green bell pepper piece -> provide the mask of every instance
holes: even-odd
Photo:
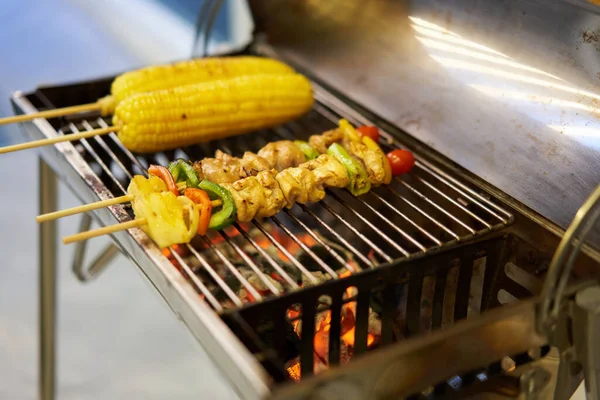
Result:
[[[309,145],[307,142],[303,141],[296,140],[294,143],[297,147],[298,146],[305,156],[307,160],[308,161],[314,159],[316,159],[320,155],[318,151]]]
[[[371,185],[367,173],[360,163],[355,159],[338,143],[333,143],[328,149],[328,154],[336,158],[347,170],[350,182],[347,188],[354,196],[359,196],[370,191]]]
[[[219,199],[223,202],[220,210],[212,213],[209,223],[209,229],[221,230],[230,225],[235,221],[236,213],[236,207],[231,193],[223,187],[213,182],[206,180],[202,180],[198,186],[198,188],[207,192],[211,200]]]
[[[188,188],[197,188],[200,182],[199,178],[194,169],[187,161],[182,159],[177,160],[172,162],[168,165],[168,169],[171,174],[176,182],[185,182]]]

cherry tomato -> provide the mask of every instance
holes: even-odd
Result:
[[[414,157],[411,152],[405,150],[401,150],[397,149],[399,150],[394,150],[388,153],[387,156],[389,162],[392,170],[392,174],[395,176],[405,173],[409,172],[413,167],[415,163]]]
[[[373,141],[378,142],[380,134],[378,128],[374,126],[361,126],[357,128],[357,130],[361,135],[370,137]]]

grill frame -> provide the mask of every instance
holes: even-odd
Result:
[[[149,246],[147,236],[138,230],[122,232],[113,235],[114,242],[138,267],[143,274],[150,280],[167,302],[178,317],[185,323],[196,338],[204,347],[243,397],[248,398],[262,398],[268,395],[271,385],[269,376],[241,342],[207,304],[200,299],[190,282],[179,273],[154,245]],[[93,172],[89,166],[71,143],[62,143],[55,146],[40,149],[41,156],[70,188],[82,202],[90,202],[110,198],[112,195]],[[92,214],[95,221],[102,225],[113,224],[128,219],[129,215],[124,206],[114,206],[109,209],[98,210]],[[47,120],[36,120],[23,125],[27,136],[32,139],[56,136],[56,130]],[[15,108],[15,113],[34,112],[37,107],[28,99],[32,94],[16,93],[11,100]],[[344,113],[362,115],[347,104],[342,102]],[[82,90],[89,90],[89,82],[76,86]],[[109,78],[90,85],[104,86]],[[548,243],[552,249],[555,244],[551,238]],[[392,268],[399,263],[394,262],[385,268]],[[522,312],[524,308],[515,310],[515,312]],[[433,164],[429,163],[433,168],[440,169]],[[447,175],[449,179],[454,179],[452,175]]]

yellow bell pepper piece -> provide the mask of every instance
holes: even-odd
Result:
[[[362,136],[362,142],[369,150],[376,151],[380,152],[382,154],[384,162],[384,168],[385,174],[383,182],[385,184],[391,183],[392,177],[392,171],[387,157],[376,142],[367,136]]]
[[[350,140],[356,142],[360,142],[361,140],[361,136],[359,132],[346,120],[345,119],[341,119],[338,124],[340,130],[341,130],[345,137],[346,137]]]

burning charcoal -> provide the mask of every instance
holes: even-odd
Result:
[[[378,315],[376,313],[371,310],[369,310],[368,327],[368,332],[376,336],[381,336],[382,332],[382,322]]]
[[[326,273],[319,271],[317,272],[312,272],[312,276],[317,280],[317,284],[319,284],[332,279],[330,275]],[[302,278],[302,282],[303,286],[312,286],[313,284],[307,277],[303,275]]]
[[[223,279],[226,285],[235,293],[239,296],[238,292],[242,289],[240,281],[236,277],[231,274],[227,274]],[[229,300],[229,297],[221,287],[221,286],[217,285],[214,293],[213,293],[215,297],[218,301],[222,301]]]
[[[301,343],[300,339],[290,323],[285,323],[285,347],[283,350],[284,354],[280,355],[285,358],[283,361],[291,360],[299,356]],[[259,323],[257,331],[260,335],[260,337],[267,348],[274,348],[275,344],[274,339],[275,335],[281,335],[281,332],[274,332],[273,327],[273,323],[269,316],[267,318]]]
[[[263,280],[253,271],[247,268],[240,268],[239,271],[257,291],[262,292],[268,292],[270,291]],[[267,279],[275,288],[282,292],[284,291],[283,286],[278,282],[266,274],[263,274],[263,277]]]
[[[317,245],[311,246],[310,250],[327,265],[331,266],[333,265],[337,266],[340,265],[340,261],[328,250],[324,247],[318,244]],[[304,265],[309,271],[314,272],[321,271],[322,269],[318,262],[316,262],[312,256],[306,252],[302,252],[298,258],[298,261]],[[337,252],[343,258],[347,254]],[[347,261],[347,258],[344,260]]]
[[[318,298],[318,304],[321,305],[331,306],[332,302],[331,297],[329,296],[323,295]]]

